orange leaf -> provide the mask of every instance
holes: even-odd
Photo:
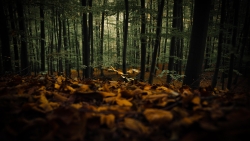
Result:
[[[144,125],[140,121],[130,118],[125,118],[124,121],[124,126],[127,128],[140,134],[147,134],[149,131],[148,127]]]
[[[165,124],[173,119],[173,114],[169,111],[162,110],[158,109],[157,109],[150,108],[146,109],[143,113],[146,118],[151,124],[155,124],[159,125],[161,124]]]
[[[112,114],[104,115],[103,113],[100,118],[101,125],[102,124],[106,124],[109,128],[113,128],[115,125],[115,116]]]
[[[122,99],[118,98],[117,97],[116,102],[119,106],[127,106],[131,107],[133,104],[129,101],[125,99]]]
[[[192,103],[196,105],[200,105],[201,100],[199,96],[195,96],[192,100]]]

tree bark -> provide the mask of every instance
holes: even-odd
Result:
[[[222,47],[223,39],[223,35],[225,17],[225,4],[226,0],[222,0],[221,12],[220,27],[219,39],[218,44],[217,57],[215,69],[211,85],[213,89],[215,87],[217,83],[217,79],[220,65],[221,61]]]
[[[195,0],[194,15],[193,20],[193,24],[190,42],[190,46],[188,58],[187,62],[187,66],[185,72],[185,76],[184,80],[183,85],[189,85],[192,87],[198,87],[200,83],[199,76],[201,74],[202,70],[202,66],[204,58],[205,44],[207,33],[209,16],[211,1],[211,0],[202,1],[200,0]]]
[[[2,1],[0,3],[1,6],[0,7],[1,8],[0,15],[1,20],[0,23],[1,45],[1,50],[3,65],[3,73],[10,73],[8,72],[12,71],[11,61],[10,46],[8,33],[7,18],[5,14],[4,13],[4,5]]]
[[[124,35],[123,42],[123,46],[124,44],[123,48],[123,52],[122,67],[123,73],[126,74],[126,62],[127,48],[127,44],[128,28],[128,22],[129,14],[128,7],[129,3],[128,5],[128,0],[123,1],[125,2],[125,15],[124,24],[124,28],[123,37]]]
[[[23,9],[23,5],[20,0],[16,0],[17,5],[17,9],[19,21],[19,29],[21,32],[21,75],[29,75],[30,73],[29,69],[30,71],[29,65],[28,58],[27,43],[25,37],[26,30],[25,26],[24,17]]]
[[[83,66],[84,64],[86,68],[85,68],[83,72],[84,72],[84,78],[90,78],[90,52],[88,33],[87,18],[87,13],[85,12],[83,12],[83,17],[82,15],[83,21],[82,33],[83,35]],[[86,0],[82,0],[82,6],[85,6],[83,7],[87,6]]]
[[[146,25],[145,10],[145,0],[141,0],[141,67],[140,65],[141,71],[140,76],[140,80],[144,81],[145,73],[146,57],[146,35],[145,37],[146,29]]]
[[[153,82],[153,78],[155,70],[156,60],[156,58],[159,45],[160,47],[161,34],[162,18],[163,14],[164,2],[166,0],[161,0],[161,2],[158,9],[157,20],[156,36],[154,47],[154,50],[152,58],[151,69],[150,68],[149,81],[148,79],[149,84],[152,84]]]

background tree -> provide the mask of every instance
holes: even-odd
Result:
[[[217,83],[217,79],[220,65],[221,61],[222,48],[223,38],[224,27],[225,13],[225,5],[226,0],[222,0],[221,12],[220,27],[219,39],[218,44],[217,57],[215,69],[212,82],[211,85],[213,89],[215,87]]]
[[[234,0],[233,4],[234,6],[233,5],[234,11],[233,23],[232,44],[232,50],[230,54],[230,64],[228,74],[228,81],[227,88],[230,89],[231,89],[232,80],[233,76],[234,62],[235,55],[234,50],[236,49],[237,33],[238,22],[238,18],[239,14],[238,16],[239,11],[240,1],[236,0]]]
[[[86,9],[83,13],[83,24],[82,28],[83,40],[83,64],[85,68],[83,72],[84,72],[84,78],[90,78],[90,48],[89,44],[88,31],[87,18],[87,14]],[[82,0],[82,5],[85,9],[87,8],[87,4],[86,0]]]
[[[128,7],[129,8],[128,0],[123,1],[125,2],[125,10],[124,25],[123,40],[123,52],[122,67],[123,73],[125,74],[127,73],[126,70],[127,72],[126,67],[126,62],[127,56],[126,58],[127,52],[127,43],[128,29],[128,25],[129,13],[128,9],[129,11]]]
[[[12,71],[11,60],[10,47],[9,38],[8,33],[9,35],[8,27],[6,21],[7,23],[7,17],[5,15],[4,9],[4,5],[2,1],[0,3],[1,7],[0,5],[1,10],[0,13],[1,22],[0,20],[1,42],[1,53],[2,59],[1,57],[3,64],[3,70],[0,70],[4,73],[6,73]]]
[[[141,67],[140,65],[141,71],[140,76],[140,80],[144,81],[145,73],[146,57],[146,39],[145,35],[146,31],[146,25],[145,10],[145,0],[141,0]]]
[[[194,87],[198,87],[200,83],[200,76],[202,71],[202,67],[204,56],[205,46],[208,26],[209,14],[211,2],[211,0],[202,1],[198,0],[195,0],[194,15],[193,19],[192,34],[191,32],[190,46],[186,69],[185,73],[185,77],[183,83],[185,85],[189,85]]]
[[[41,2],[40,5],[40,26],[41,34],[40,32],[41,36],[41,40],[40,38],[41,42],[41,48],[40,46],[41,50],[40,54],[41,60],[41,71],[45,71],[45,39],[46,41],[45,37],[45,33],[44,20],[44,13],[43,8],[44,10],[43,2]]]
[[[171,43],[169,57],[169,61],[168,66],[169,74],[174,74],[175,72],[174,65],[175,61],[175,57],[179,57],[177,51],[178,53],[181,49],[180,48],[180,39],[178,39],[177,35],[172,35],[171,39]],[[182,15],[181,10],[182,4],[182,0],[174,0],[173,13],[173,19],[172,26],[172,30],[181,31],[181,24],[180,20],[182,20],[181,15]],[[171,75],[168,75],[167,77],[167,81],[169,84],[172,80]],[[178,63],[180,63],[179,61]]]
[[[155,40],[154,51],[153,53],[151,67],[149,77],[149,84],[152,84],[153,83],[153,79],[155,68],[156,62],[156,58],[158,50],[158,48],[160,45],[161,31],[162,19],[164,4],[164,0],[161,0],[161,3],[158,4],[158,10],[157,21],[156,36]]]
[[[21,63],[21,73],[19,74],[24,75],[29,75],[30,73],[30,71],[28,59],[28,50],[27,43],[25,37],[26,39],[26,31],[24,15],[23,6],[22,2],[18,0],[16,0],[17,6],[17,10],[19,22],[19,30],[21,31],[20,35],[21,34]]]

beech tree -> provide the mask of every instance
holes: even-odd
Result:
[[[149,79],[148,81],[151,85],[153,82],[153,78],[155,70],[156,60],[158,49],[158,48],[160,45],[161,32],[162,18],[163,14],[164,2],[166,0],[161,0],[161,1],[158,5],[157,23],[156,34],[155,42],[154,46],[154,50],[152,58],[151,68],[150,70]]]
[[[195,0],[194,13],[192,31],[191,35],[189,52],[186,69],[185,72],[185,77],[183,83],[183,85],[188,85],[194,87],[198,87],[200,83],[200,76],[202,72],[202,67],[204,58],[205,44],[208,26],[209,15],[210,11],[211,0],[202,1],[200,0]]]
[[[1,34],[0,32],[1,40],[1,51],[2,59],[1,57],[3,64],[3,70],[0,70],[4,72],[2,73],[5,73],[12,70],[11,65],[10,47],[8,32],[7,24],[7,20],[6,16],[4,12],[4,6],[2,0],[0,3],[1,6],[0,7],[1,8],[0,15],[1,20],[0,23],[0,28]]]

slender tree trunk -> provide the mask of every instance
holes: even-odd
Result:
[[[104,37],[103,39],[104,31],[104,19],[105,11],[102,12],[101,25],[101,34],[100,38],[101,42],[100,45],[100,57],[99,61],[101,73],[101,74],[99,75],[104,76],[102,65],[103,65],[103,43]],[[106,4],[106,0],[104,0],[103,3],[104,6]]]
[[[221,61],[222,48],[223,40],[223,32],[224,28],[225,14],[225,4],[226,0],[222,0],[221,13],[220,28],[219,39],[218,43],[217,58],[215,69],[213,77],[211,86],[212,86],[213,89],[215,87],[217,83],[217,79],[220,65]]]
[[[25,37],[26,29],[24,19],[23,5],[22,5],[21,1],[17,0],[16,2],[17,4],[17,8],[19,23],[19,29],[22,33],[21,34],[21,75],[28,75],[30,74],[30,70],[28,60],[28,52],[27,45]]]
[[[140,80],[144,81],[145,77],[145,73],[146,57],[146,37],[145,32],[146,34],[146,24],[145,9],[145,0],[141,0],[141,67],[140,65],[141,71],[140,76]]]
[[[169,38],[165,37],[165,42],[163,51],[164,55],[164,59],[165,61],[166,60],[166,56],[167,46],[168,39]],[[168,27],[168,21],[169,17],[168,19],[169,13],[168,9],[169,11],[168,6],[169,1],[167,1],[166,6],[167,4],[166,11],[166,27]],[[162,72],[165,68],[166,62],[164,61],[162,66]],[[168,35],[168,28],[166,28],[166,35]]]
[[[193,21],[193,25],[191,34],[190,45],[189,53],[187,62],[187,66],[185,72],[185,76],[184,80],[183,85],[189,85],[192,87],[198,87],[200,83],[200,77],[199,77],[202,72],[202,63],[203,65],[205,46],[207,33],[209,16],[211,0],[202,1],[198,0],[195,0],[194,14]]]
[[[83,66],[84,64],[86,68],[84,70],[84,78],[90,78],[90,50],[88,34],[87,16],[87,14],[85,11],[83,14],[83,25],[82,29],[83,39]],[[86,0],[82,0],[82,6],[86,7],[87,5]]]
[[[90,74],[91,72],[91,77],[92,77],[94,72],[93,71],[94,57],[94,47],[93,40],[94,42],[93,37],[93,15],[91,11],[89,14],[89,37],[90,45],[91,55],[90,59],[91,57],[90,61],[91,65],[91,69],[90,72],[91,70]],[[89,7],[92,8],[92,0],[89,0]]]
[[[10,48],[9,36],[7,35],[9,34],[7,23],[7,18],[4,12],[4,5],[2,1],[0,3],[1,6],[0,7],[1,8],[0,15],[1,21],[0,21],[1,41],[1,49],[3,50],[1,50],[3,65],[3,73],[8,73],[12,71],[11,61]]]
[[[77,77],[78,79],[80,77],[79,70],[79,58],[80,56],[79,51],[80,53],[79,47],[78,34],[77,30],[78,32],[76,21],[74,21],[74,29],[75,43],[75,47],[76,59],[76,63]]]
[[[234,0],[234,17],[233,26],[232,41],[232,47],[235,48],[236,48],[236,39],[237,33],[238,21],[238,17],[240,2],[239,0]],[[234,58],[235,56],[233,51],[230,55],[230,62],[228,75],[228,79],[227,88],[230,89],[231,89],[232,80],[233,76],[234,60]]]
[[[242,41],[242,43],[239,54],[240,54],[239,57],[239,61],[237,67],[238,70],[241,74],[242,72],[242,70],[241,70],[243,59],[244,53],[245,47],[246,49],[247,42],[249,31],[248,33],[250,26],[249,13],[250,1],[247,1],[247,7],[245,16],[245,20],[243,28],[242,39],[241,43]],[[235,78],[233,83],[236,84],[238,80],[238,76],[239,78],[238,74]]]
[[[58,31],[59,29],[58,34],[58,48],[57,52],[59,53],[59,59],[58,63],[59,67],[58,65],[59,69],[57,70],[59,70],[58,74],[61,75],[63,74],[63,70],[62,57],[62,50],[61,52],[62,48],[62,38],[61,40],[62,36],[62,32],[61,34],[62,30],[61,17],[61,15],[58,11]]]
[[[172,36],[171,39],[170,51],[169,56],[170,54],[168,66],[169,74],[173,74],[174,72],[174,60],[175,52],[177,44],[177,40],[178,41],[176,36]],[[174,0],[173,13],[173,17],[172,28],[175,29],[177,28],[178,16],[178,8],[179,6],[177,5],[181,4],[179,2],[181,1],[177,0]],[[167,75],[167,83],[170,83],[172,80],[171,75]]]
[[[65,68],[65,74],[68,78],[69,76],[69,67],[68,52],[67,54],[68,50],[68,38],[67,40],[68,36],[67,38],[66,23],[66,19],[64,18],[62,19],[63,29],[63,37],[64,51],[66,52],[65,57],[65,66],[64,64]]]
[[[40,53],[41,61],[41,71],[45,71],[45,34],[44,19],[45,21],[44,14],[44,10],[43,12],[44,7],[43,2],[41,2],[40,7],[40,29],[41,27],[40,31],[41,31],[40,37],[41,45],[40,43],[41,47],[41,51]]]
[[[123,65],[122,69],[124,74],[126,74],[126,62],[127,48],[127,44],[128,28],[128,22],[129,14],[128,7],[129,9],[128,4],[129,6],[128,1],[128,0],[123,1],[125,2],[125,13],[124,26],[123,37],[124,35],[123,42],[124,43],[123,46],[124,44],[123,48],[123,52],[122,67]]]
[[[15,68],[14,66],[14,71],[17,72],[19,71],[19,56],[17,42],[17,35],[13,34],[15,35],[11,35],[13,36],[13,40],[14,54],[14,61],[15,63],[14,62]],[[15,24],[14,19],[16,19],[16,15],[13,14],[13,7],[10,3],[9,5],[9,11],[11,27],[12,32],[14,33],[16,32],[16,28]],[[2,25],[1,27],[3,27]],[[35,65],[34,66],[35,68]]]
[[[117,11],[116,18],[116,43],[117,57],[117,64],[116,69],[117,67],[117,70],[120,65],[120,57],[121,59],[120,54],[120,38],[119,23],[119,13],[120,15],[119,11]]]
[[[149,78],[149,84],[152,84],[153,82],[154,70],[155,72],[156,58],[159,45],[160,47],[161,32],[162,18],[163,14],[164,2],[166,0],[161,0],[161,2],[159,6],[158,4],[159,9],[158,7],[157,21],[156,36],[154,48],[154,52],[153,53],[151,66]]]

